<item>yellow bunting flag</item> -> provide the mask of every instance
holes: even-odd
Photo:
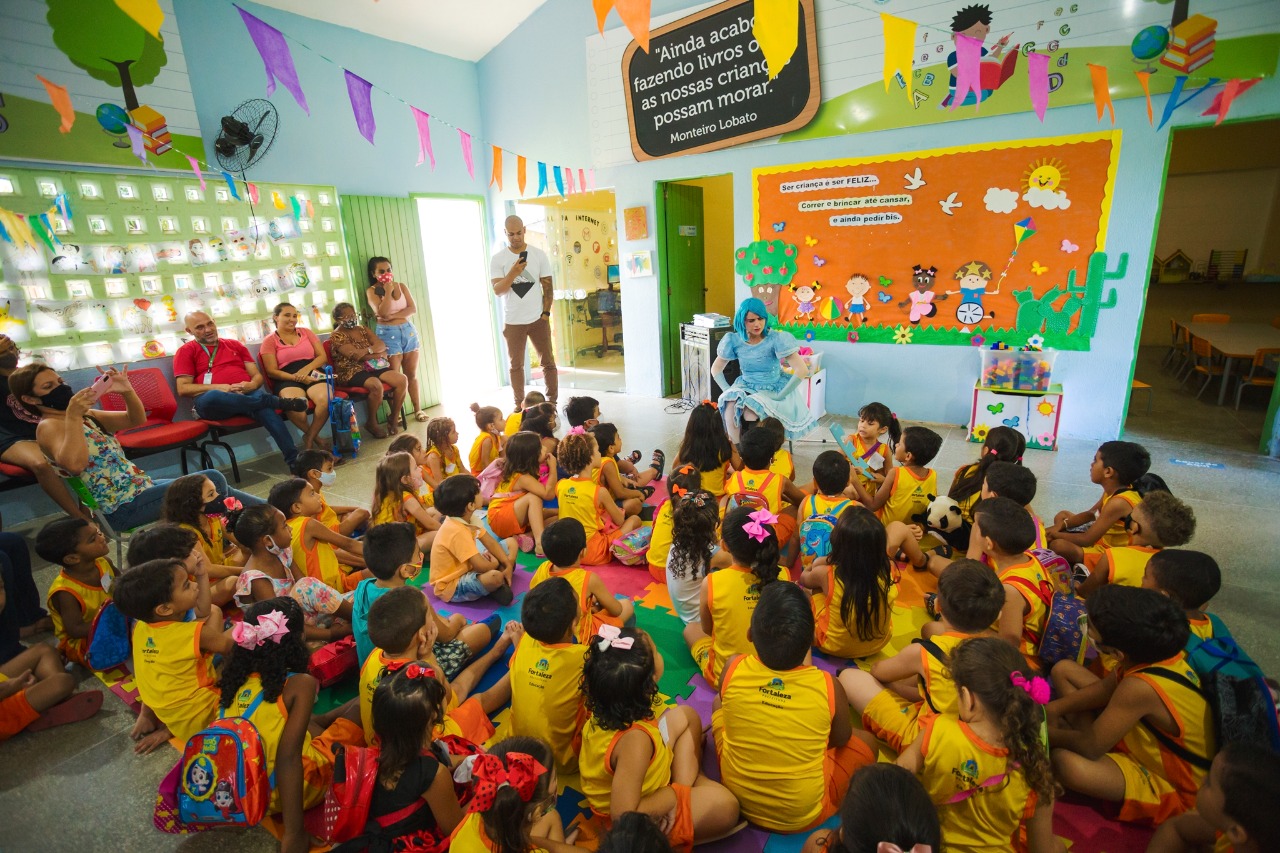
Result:
[[[492,166],[490,186],[497,185],[499,192],[502,192],[503,178],[503,152],[501,148],[496,146],[491,146],[492,150]]]
[[[272,191],[272,200],[276,209],[283,210],[285,209],[286,205],[278,191]]]
[[[59,129],[61,133],[69,133],[75,121],[75,113],[67,89],[48,80],[40,75],[36,75],[37,79],[42,83],[49,95],[51,103],[61,118]]]
[[[880,13],[884,31],[884,63],[883,74],[886,93],[898,72],[907,85],[903,87],[908,101],[914,103],[910,82],[912,78],[914,49],[914,39],[917,29],[915,22],[884,13]]]
[[[1094,98],[1098,120],[1101,120],[1104,110],[1109,110],[1111,123],[1115,125],[1115,113],[1109,88],[1108,69],[1104,66],[1087,63],[1091,74]]]
[[[527,161],[526,157],[522,155],[518,155],[517,160],[517,179],[519,190],[522,197],[525,193],[526,180],[527,170]]]
[[[766,60],[769,79],[776,78],[795,53],[798,46],[799,24],[799,0],[756,0],[753,34]]]
[[[1134,71],[1136,77],[1137,77],[1144,92],[1146,100],[1146,106],[1149,123],[1154,126],[1153,110],[1149,85],[1149,80],[1152,72],[1142,71]],[[1101,116],[1101,112],[1099,112],[1099,119]]]
[[[157,0],[114,0],[115,4],[127,15],[155,39],[160,40],[160,27],[164,19],[164,14]]]

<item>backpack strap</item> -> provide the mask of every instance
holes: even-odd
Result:
[[[809,497],[809,511],[806,517],[806,520],[818,514],[816,504],[817,494],[815,488],[815,493]]]
[[[1002,783],[1006,778],[1007,774],[1001,773],[987,778],[973,788],[958,792],[946,801],[947,804],[954,804],[959,803],[973,796],[983,789],[993,787]]]
[[[414,802],[409,805],[388,814],[376,816],[371,816],[371,820],[384,829],[406,819],[417,812],[422,808],[427,805],[427,801],[421,797],[417,797]]]
[[[1229,630],[1225,624],[1216,614],[1206,611],[1205,614],[1211,625],[1214,639],[1232,638],[1232,636]]]
[[[1141,721],[1144,728],[1151,733],[1160,744],[1179,758],[1207,772],[1211,765],[1211,759],[1192,752],[1167,734],[1144,719]],[[1141,670],[1142,673],[1167,680],[1189,689],[1203,696],[1203,689],[1180,673],[1163,667],[1151,667]]]
[[[263,691],[260,689],[250,704],[242,715],[240,715],[242,719],[249,719],[256,711],[263,701]],[[222,708],[219,713],[219,719],[226,719],[227,708]]]
[[[910,641],[923,647],[929,655],[944,666],[949,666],[949,658],[944,650],[931,639],[927,638],[917,638]],[[939,714],[943,712],[935,706],[931,696],[927,690],[920,690],[924,698],[930,709]]]

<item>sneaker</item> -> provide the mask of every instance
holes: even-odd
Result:
[[[291,412],[306,412],[308,409],[308,402],[306,398],[292,397],[285,398],[281,397],[280,410]]]
[[[514,598],[514,594],[510,585],[505,584],[500,587],[490,592],[489,596],[501,606],[507,606],[511,604]]]

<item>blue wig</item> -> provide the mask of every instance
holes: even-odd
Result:
[[[762,336],[768,336],[770,328],[770,318],[765,303],[760,299],[752,297],[744,300],[740,305],[735,315],[733,325],[735,330],[744,341],[748,336],[746,328],[746,317],[748,313],[761,317],[766,321]]]

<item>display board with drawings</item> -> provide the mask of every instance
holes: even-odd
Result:
[[[0,206],[20,214],[45,211],[60,192],[68,194],[72,220],[53,217],[54,249],[38,242],[35,248],[1,240],[0,331],[21,342],[23,349],[61,370],[171,356],[184,339],[182,316],[200,309],[217,319],[220,335],[255,344],[272,331],[271,311],[278,302],[289,301],[299,309],[302,323],[318,333],[330,331],[332,305],[352,299],[351,274],[342,233],[336,191],[333,187],[259,184],[257,204],[250,205],[244,183],[237,183],[238,200],[219,176],[206,176],[204,189],[192,173],[114,173],[0,168]]]

